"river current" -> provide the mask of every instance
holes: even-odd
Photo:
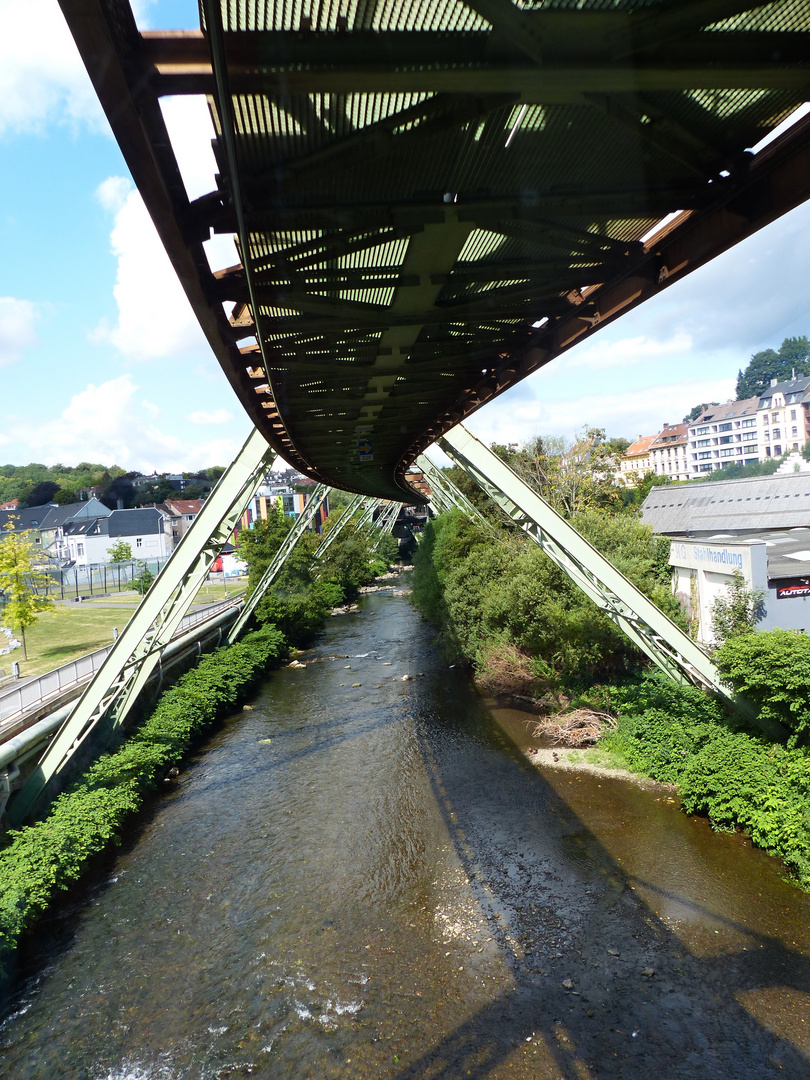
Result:
[[[705,822],[681,815],[671,794],[615,779],[534,768],[518,750],[521,716],[488,708],[463,672],[448,668],[432,646],[430,628],[403,598],[380,593],[364,598],[360,612],[333,618],[316,647],[299,658],[306,665],[273,672],[248,706],[226,720],[155,804],[104,873],[42,925],[0,1032],[2,1076],[35,1080],[213,1080],[217,1078],[536,1078],[540,1080],[696,1080],[810,1076],[810,898],[781,881],[781,866],[739,836],[714,835]]]

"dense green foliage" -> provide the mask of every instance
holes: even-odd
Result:
[[[537,546],[504,528],[488,527],[470,521],[457,510],[429,522],[414,561],[414,601],[440,628],[447,648],[466,658],[481,670],[494,644],[505,641],[515,646],[534,662],[542,682],[557,685],[577,685],[618,675],[639,665],[639,653],[616,627]],[[576,515],[571,523],[630,579],[674,618],[681,618],[669,587],[670,571],[666,558],[667,545],[654,538],[652,530],[630,515],[612,515],[594,508]]]
[[[800,885],[810,889],[810,759],[805,749],[774,744],[758,731],[746,730],[742,723],[726,716],[718,703],[698,689],[677,686],[660,674],[647,673],[641,678],[621,688],[610,688],[610,706],[618,715],[618,727],[603,738],[602,745],[620,754],[632,768],[663,782],[678,784],[685,812],[707,814],[715,828],[723,830],[740,828],[748,832],[755,844],[782,858]],[[739,638],[723,648],[735,647],[746,639]],[[751,639],[768,638],[770,634],[751,635]],[[776,709],[782,721],[786,709]],[[804,695],[806,716],[807,687],[805,682]]]
[[[36,623],[43,612],[56,613],[54,602],[47,595],[48,575],[35,567],[41,556],[29,533],[15,531],[13,520],[9,521],[0,535],[0,607],[4,621],[20,632],[24,658],[27,659],[26,629]]]
[[[0,853],[0,955],[14,948],[21,934],[33,924],[60,890],[65,890],[81,876],[88,859],[120,840],[123,826],[170,767],[180,760],[214,720],[239,702],[263,674],[287,650],[282,633],[271,626],[246,635],[238,644],[208,655],[160,698],[157,707],[123,747],[98,759],[75,785],[57,799],[46,819],[11,834],[11,844]]]
[[[810,340],[805,336],[784,339],[778,351],[771,348],[759,352],[753,355],[744,371],[739,371],[736,389],[737,400],[741,400],[762,394],[768,387],[774,377],[780,381],[788,380],[792,377],[792,373],[809,375],[808,362],[810,358]]]

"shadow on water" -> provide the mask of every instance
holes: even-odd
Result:
[[[772,1033],[738,999],[770,988],[791,989],[810,1002],[810,957],[779,939],[696,903],[688,890],[675,893],[624,870],[545,778],[491,722],[477,696],[454,685],[445,687],[443,707],[427,701],[417,732],[431,786],[457,855],[510,963],[514,985],[441,1040],[434,1048],[395,1074],[396,1080],[478,1078],[506,1075],[551,1076],[573,1080],[616,1080],[620,1078],[760,1078],[766,1076],[805,1078],[810,1074],[809,1029],[800,1047]],[[746,939],[746,948],[715,946],[714,954],[695,955],[637,894],[642,887]],[[448,751],[447,730],[469,730],[472,717],[475,736],[487,753],[490,779],[484,791],[470,782],[470,771]],[[487,834],[487,822],[496,823],[495,835]]]

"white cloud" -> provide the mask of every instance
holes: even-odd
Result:
[[[189,95],[162,98],[159,104],[188,197],[191,200],[216,190],[215,177],[218,171],[211,143],[215,133],[206,99],[202,96]]]
[[[148,401],[138,400],[139,389],[130,376],[126,374],[98,385],[91,384],[75,395],[57,419],[31,424],[11,424],[0,437],[0,445],[15,446],[21,461],[26,452],[33,459],[48,464],[59,462],[98,461],[144,472],[197,469],[216,464],[229,465],[240,448],[249,424],[247,417],[236,435],[194,442],[178,434],[165,432],[155,423],[155,407]]]
[[[674,355],[682,355],[691,350],[692,342],[689,334],[680,332],[668,339],[658,340],[642,335],[602,344],[598,335],[587,346],[576,348],[560,359],[557,365],[570,368],[583,367],[593,370],[634,366],[654,359],[656,360]]]
[[[235,418],[232,413],[225,409],[220,409],[209,412],[203,411],[195,411],[187,415],[186,418],[189,422],[199,425],[220,425],[231,421]]]
[[[72,124],[87,123],[99,130],[108,129],[98,100],[56,0],[0,0],[0,131],[39,131],[49,121]]]
[[[651,434],[660,430],[664,422],[677,423],[698,402],[715,400],[722,402],[734,397],[734,378],[685,381],[611,394],[591,394],[553,401],[543,400],[541,387],[517,387],[472,415],[465,424],[484,443],[526,442],[539,435],[561,435],[570,437],[584,426],[605,428],[609,437],[622,436],[632,438],[639,434]]]
[[[34,327],[36,316],[36,307],[32,302],[10,297],[0,297],[0,367],[15,363],[19,360],[24,349],[37,344],[37,337]]]
[[[98,187],[97,196],[105,209],[115,214],[110,245],[119,262],[114,295],[118,309],[118,321],[112,328],[105,323],[100,323],[92,335],[94,342],[108,341],[130,360],[146,361],[179,356],[192,350],[209,348],[140,195],[129,181],[119,177],[110,177]]]

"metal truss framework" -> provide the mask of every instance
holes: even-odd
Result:
[[[310,493],[305,506],[259,581],[247,600],[229,634],[228,643],[232,644],[238,639],[258,604],[278,575],[303,534],[309,527],[320,507],[329,494],[330,488],[323,484],[317,484]]]
[[[260,433],[254,430],[227,471],[223,474],[191,526],[149,590],[20,793],[10,802],[9,815],[13,825],[20,824],[34,807],[47,785],[63,771],[73,756],[102,721],[111,732],[121,725],[160,660],[204,579],[276,456]]]
[[[197,318],[238,399],[270,444],[310,477],[345,490],[396,500],[409,494],[405,473],[416,455],[477,409],[565,351],[810,197],[810,117],[779,130],[806,99],[810,72],[810,8],[804,0],[561,0],[530,4],[509,0],[379,0],[302,4],[297,0],[200,0],[200,29],[140,31],[128,0],[58,0],[119,145]],[[160,105],[164,97],[206,95],[214,126],[217,175],[208,192],[189,200]],[[213,232],[238,234],[240,265],[212,270],[203,248]]]
[[[384,506],[381,514],[375,524],[380,533],[372,543],[372,552],[378,549],[384,535],[392,532],[400,513],[401,508],[401,504],[396,502],[392,502]]]
[[[737,711],[778,737],[785,734],[780,725],[769,725],[758,718],[745,702],[732,697],[707,654],[502,461],[460,424],[440,440],[439,445],[450,458],[470,475],[505,513],[525,532],[648,657],[672,679],[681,683],[694,683],[722,697]]]
[[[376,504],[377,500],[366,496],[356,495],[346,507],[338,520],[323,539],[313,555],[317,561],[324,556],[332,544],[342,532],[352,519],[354,515],[361,507],[366,508],[368,504]]]
[[[446,511],[453,508],[459,509],[473,520],[484,522],[484,517],[462,492],[448,478],[444,476],[439,468],[423,454],[418,457],[415,464],[419,467],[430,485],[431,493],[431,502],[435,502],[441,511]]]

